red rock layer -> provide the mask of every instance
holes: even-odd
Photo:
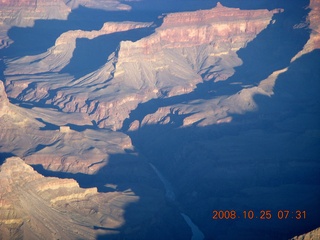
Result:
[[[123,122],[138,105],[153,98],[175,96],[193,91],[197,84],[205,80],[224,80],[233,74],[235,66],[239,66],[241,62],[236,53],[241,48],[246,47],[247,43],[253,40],[270,23],[272,16],[281,10],[242,10],[235,8],[228,8],[218,4],[216,8],[191,12],[169,14],[164,17],[163,23],[154,34],[134,42],[130,41],[121,41],[118,49],[110,55],[107,63],[96,71],[78,79],[74,79],[69,75],[53,72],[67,62],[65,56],[72,56],[72,51],[63,49],[74,45],[61,37],[57,43],[56,48],[42,55],[21,58],[7,63],[6,76],[10,97],[18,97],[26,101],[39,101],[38,99],[47,97],[50,90],[58,89],[57,93],[46,102],[60,107],[63,111],[87,113],[100,127],[110,128],[114,130],[122,128]],[[36,82],[36,88],[25,90],[32,82]],[[48,74],[41,74],[48,70]],[[64,36],[70,37],[69,33]],[[62,58],[63,64],[59,62]]]
[[[320,49],[320,0],[310,0],[310,4],[309,7],[311,10],[309,13],[308,17],[309,27],[312,31],[310,35],[309,41],[305,44],[304,48],[291,60],[293,61],[305,54],[311,52],[316,49]]]
[[[273,11],[263,10],[241,10],[237,8],[227,8],[218,3],[217,7],[210,10],[201,10],[193,12],[187,12],[171,14],[164,17],[162,26],[158,29],[155,34],[148,38],[143,39],[137,42],[137,44],[131,45],[131,52],[135,48],[142,48],[144,53],[151,54],[156,52],[164,48],[177,48],[190,47],[202,44],[209,44],[217,41],[230,42],[234,45],[237,43],[243,47],[243,43],[249,41],[266,27],[270,21],[273,14],[282,11],[278,9]],[[125,51],[126,45],[123,44],[121,51],[122,56],[126,56]]]

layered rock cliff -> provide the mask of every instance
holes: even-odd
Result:
[[[29,26],[33,26],[36,20],[44,19],[45,20],[52,19],[67,20],[68,17],[72,10],[77,8],[80,6],[91,8],[107,10],[128,10],[131,8],[127,5],[123,4],[116,0],[100,1],[102,0],[54,0],[50,1],[44,0],[5,0],[0,2],[0,49],[6,47],[12,43],[12,39],[7,36],[7,31],[14,26],[25,27]]]
[[[66,115],[53,109],[47,109],[37,108],[27,109],[11,104],[7,97],[2,81],[0,81],[0,125],[1,129],[0,136],[0,152],[13,154],[25,158],[29,164],[39,164],[46,169],[53,171],[71,172],[75,173],[79,172],[91,174],[95,173],[108,164],[109,155],[114,154],[120,154],[128,150],[133,148],[130,138],[126,135],[122,133],[105,130],[98,131],[93,129],[92,121],[84,114],[76,113]],[[60,129],[61,126],[72,125],[71,129],[65,132]],[[84,130],[80,131],[74,130],[79,128]]]
[[[158,108],[155,112],[147,115],[142,118],[141,122],[134,120],[130,122],[128,130],[132,131],[136,130],[140,127],[147,125],[166,124],[170,123],[174,118],[175,113],[183,119],[181,126],[184,127],[194,125],[203,127],[215,124],[228,123],[232,121],[234,114],[243,114],[247,112],[255,111],[258,107],[253,98],[257,95],[271,97],[273,94],[273,89],[278,76],[287,71],[288,67],[274,72],[267,78],[261,81],[258,86],[248,86],[239,91],[227,96],[221,96],[211,99],[202,100],[200,99],[190,101],[186,103],[172,104],[173,105]]]
[[[130,138],[125,134],[103,130],[85,129],[93,126],[80,114],[63,114],[50,109],[33,108],[27,109],[11,104],[6,97],[2,82],[0,82],[0,144],[0,181],[1,185],[0,194],[0,239],[7,239],[91,239],[95,239],[101,235],[139,236],[140,239],[147,239],[148,229],[147,225],[152,227],[163,224],[164,219],[156,218],[159,212],[166,209],[161,188],[157,188],[157,182],[148,163],[136,160]],[[110,189],[108,193],[98,193],[96,188],[82,189],[74,179],[62,179],[42,176],[32,169],[26,162],[34,166],[41,171],[57,176],[79,177],[82,183],[88,186],[97,186],[103,189]],[[125,215],[126,208],[131,204],[135,205],[132,218],[129,222]],[[17,157],[9,158],[3,164],[3,157],[9,154],[21,156],[25,161]],[[131,151],[133,155],[128,159],[114,156],[125,155],[125,151]],[[72,128],[62,127],[66,124],[71,124]],[[134,191],[140,192],[138,197]]]
[[[16,155],[24,159],[10,158],[2,166],[0,172],[0,239],[57,239],[95,239],[102,234],[119,239],[190,239],[190,229],[183,225],[178,211],[183,210],[208,238],[227,239],[250,239],[252,235],[265,237],[284,236],[293,225],[302,229],[315,219],[319,196],[318,172],[319,114],[317,97],[319,72],[314,59],[320,58],[317,54],[317,6],[319,1],[310,1],[309,23],[312,34],[303,51],[297,55],[307,40],[308,32],[305,24],[290,15],[283,14],[282,10],[243,10],[225,7],[218,3],[214,9],[164,14],[154,22],[115,22],[120,16],[110,12],[112,22],[106,22],[101,29],[93,31],[63,28],[48,48],[35,47],[36,53],[8,44],[8,51],[1,51],[4,55],[3,75],[5,86],[0,81],[0,162],[9,155]],[[267,207],[279,208],[279,204],[284,208],[306,209],[309,218],[305,221],[259,221],[271,228],[256,224],[249,225],[244,221],[234,221],[232,225],[224,221],[212,221],[212,207],[245,209]],[[155,165],[172,184],[177,196],[176,203],[165,204],[163,188],[149,165],[149,161]],[[66,2],[61,14],[79,6],[100,6],[124,9],[114,1],[74,1]],[[6,4],[6,9],[19,4],[35,7],[32,1],[18,1]],[[33,28],[14,28],[20,35]],[[286,6],[292,3],[277,2],[270,5]],[[26,164],[32,165],[40,174],[56,177],[43,177]],[[306,16],[307,12],[301,8],[297,13]],[[44,28],[52,26],[43,21]],[[59,0],[48,4],[59,4]]]
[[[310,0],[309,8],[310,10],[307,20],[310,28],[312,32],[311,31],[310,37],[308,41],[305,45],[304,48],[291,60],[293,61],[305,54],[309,53],[316,49],[320,49],[320,1],[318,0]],[[296,27],[300,27],[299,25]],[[304,27],[304,25],[301,26]]]
[[[67,74],[60,74],[61,70],[65,68],[70,63],[76,47],[77,40],[82,39],[86,39],[90,40],[102,36],[111,35],[114,33],[120,33],[130,30],[149,27],[151,23],[137,23],[133,22],[115,23],[109,22],[104,24],[100,30],[94,31],[87,31],[77,30],[65,32],[55,41],[55,45],[49,49],[45,53],[33,56],[27,56],[14,60],[9,60],[5,63],[10,66],[6,71],[7,77],[7,87],[11,97],[23,99],[25,101],[37,101],[48,98],[51,92],[59,88],[69,82],[74,81],[73,77]],[[84,89],[91,86],[95,76],[92,76],[84,81],[83,81],[82,88],[77,91],[88,91]],[[82,96],[81,94],[75,98],[79,99],[76,104],[84,104],[87,100],[87,96]],[[105,68],[103,73],[99,74],[99,78],[109,78],[111,69],[108,73]],[[9,75],[16,75],[12,80]],[[19,72],[19,76],[16,77],[17,72]],[[62,102],[61,98],[57,103]],[[24,90],[26,91],[22,94],[21,94]],[[29,87],[34,85],[34,87]]]
[[[0,238],[4,240],[9,239],[76,239],[80,238],[85,239],[95,239],[100,234],[115,234],[124,223],[124,211],[125,205],[137,201],[138,197],[131,192],[123,193],[119,192],[107,193],[98,193],[96,188],[81,189],[75,180],[71,179],[61,179],[50,177],[44,177],[39,174],[17,157],[8,158],[0,168],[0,180],[1,184],[0,195]]]
[[[74,33],[62,36],[57,41],[54,50],[45,54],[6,62],[8,67],[5,72],[7,80],[8,93],[13,97],[17,97],[24,101],[35,101],[40,98],[45,98],[46,102],[57,106],[62,110],[68,112],[85,112],[101,127],[109,127],[115,130],[122,128],[124,120],[129,117],[130,112],[136,108],[139,103],[148,101],[153,98],[165,98],[188,93],[194,90],[197,84],[207,80],[222,81],[233,75],[233,68],[242,64],[236,52],[254,38],[270,23],[272,16],[280,11],[257,10],[253,11],[227,8],[219,4],[215,9],[192,12],[171,14],[164,16],[163,23],[154,33],[137,41],[121,41],[118,47],[109,57],[107,62],[97,70],[76,80],[67,73],[55,72],[62,67],[57,65],[56,57],[64,54],[57,50],[61,39],[70,38]],[[26,66],[26,73],[37,75],[16,75],[24,69],[23,64],[30,61],[35,62],[34,66],[44,66],[44,70]],[[67,50],[63,57],[69,59],[71,50]],[[70,49],[74,49],[74,44],[67,44]],[[90,33],[94,38],[96,33]],[[48,92],[55,92],[53,95]],[[70,39],[71,43],[75,41]]]
[[[3,23],[10,26],[31,26],[35,20],[40,19],[66,19],[71,10],[62,0],[55,0],[51,1],[41,0],[29,0],[21,1],[17,0],[13,1],[9,0],[5,0],[0,2],[1,10],[1,14],[0,18]]]
[[[35,20],[44,19],[67,19],[68,16],[72,9],[76,9],[80,5],[87,7],[108,10],[128,10],[131,8],[127,5],[123,4],[116,0],[109,0],[105,1],[97,0],[54,0],[50,1],[44,0],[5,0],[0,2],[1,11],[0,12],[0,19],[3,24],[10,26],[19,26],[24,27],[33,25]]]
[[[37,120],[32,119],[31,114],[30,114],[25,110],[14,105],[9,102],[5,89],[3,82],[0,79],[0,123],[2,126],[3,131],[5,129],[4,125],[6,125],[10,128],[14,128],[13,126],[15,125],[23,127],[34,125],[36,127],[40,127],[41,123],[36,124]]]

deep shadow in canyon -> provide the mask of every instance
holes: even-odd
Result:
[[[85,30],[83,31],[99,30],[105,22],[121,22],[125,21],[148,22],[158,22],[158,17],[171,12],[194,11],[200,9],[208,9],[214,7],[218,1],[209,1],[203,0],[197,1],[191,0],[183,1],[181,0],[174,2],[168,0],[164,1],[156,0],[148,1],[126,2],[133,8],[129,11],[107,11],[87,8],[80,6],[72,11],[69,15],[67,20],[35,20],[34,26],[30,27],[19,27],[13,26],[8,32],[8,36],[13,42],[9,47],[0,50],[0,77],[3,81],[5,77],[3,74],[5,67],[4,59],[10,59],[22,57],[28,55],[36,55],[44,52],[49,48],[53,46],[57,38],[63,33],[70,30]],[[291,1],[289,4],[283,0],[274,2],[266,1],[235,1],[225,0],[220,2],[229,7],[238,7],[242,9],[257,9],[265,8],[272,9],[286,5],[286,8],[292,8],[300,7],[301,4]]]
[[[270,25],[264,30],[244,48],[239,50],[237,53],[239,57],[244,63],[240,66],[235,68],[235,74],[226,80],[217,82],[211,81],[207,81],[197,84],[196,89],[190,93],[180,95],[166,98],[151,99],[147,102],[139,104],[137,108],[130,113],[130,117],[124,121],[122,130],[127,131],[131,123],[135,120],[139,120],[140,123],[147,114],[154,113],[160,107],[170,106],[199,99],[204,99],[206,100],[215,98],[219,96],[229,96],[235,94],[245,87],[233,83],[242,82],[244,85],[255,86],[262,80],[266,78],[273,72],[284,68],[290,64],[290,60],[294,57],[296,53],[300,51],[309,38],[310,30],[305,28],[294,29],[294,26],[299,23],[305,21],[308,11],[302,8],[305,4],[301,3],[300,10],[288,11],[286,10],[282,13],[277,14],[272,18],[276,22]],[[180,116],[181,119],[187,116]]]
[[[107,11],[96,9],[92,9],[80,6],[72,11],[69,15],[67,20],[35,20],[34,26],[30,27],[12,27],[8,32],[9,38],[13,40],[13,43],[7,48],[0,50],[0,56],[4,56],[7,58],[16,58],[28,55],[36,55],[44,52],[49,48],[53,46],[56,40],[61,34],[70,30],[82,30],[86,31],[99,30],[105,22],[123,22],[127,21],[144,22],[154,22],[156,27],[160,23],[159,18],[162,14],[171,12],[184,11],[188,10],[190,11],[199,9],[200,5],[203,8],[211,8],[215,6],[215,2],[210,2],[202,0],[201,3],[194,4],[194,1],[185,1],[183,5],[172,4],[167,0],[168,4],[164,4],[163,1],[158,3],[161,8],[157,8],[153,1],[141,2],[133,2],[128,4],[132,6],[132,10],[128,11]]]
[[[244,49],[238,52],[244,64],[236,69],[236,74],[226,81],[217,83],[209,82],[199,84],[194,92],[176,97],[157,99],[139,105],[125,122],[123,130],[127,130],[131,122],[137,119],[141,122],[144,116],[155,111],[160,107],[181,103],[195,99],[209,99],[217,96],[234,94],[242,88],[228,84],[239,81],[254,86],[274,71],[290,66],[289,70],[278,78],[273,97],[255,96],[258,111],[241,115],[233,115],[232,123],[199,128],[195,127],[179,128],[184,117],[175,113],[175,120],[167,125],[146,125],[134,132],[128,132],[139,152],[151,162],[156,165],[175,187],[181,206],[206,235],[207,239],[258,239],[287,239],[317,228],[317,216],[320,211],[318,204],[320,200],[319,188],[320,184],[320,166],[318,162],[320,143],[320,104],[318,94],[320,90],[318,64],[320,57],[318,50],[304,56],[290,65],[290,60],[303,46],[308,39],[309,29],[297,29],[293,30],[293,26],[305,18],[307,11],[275,16],[276,23],[270,26]],[[236,220],[212,220],[212,212],[214,210],[228,210],[235,209],[242,219]],[[274,217],[270,220],[260,219],[260,210],[271,210]],[[243,212],[245,211],[254,210],[258,218],[253,220],[243,219]],[[286,209],[291,211],[288,219],[279,219],[277,212]],[[305,219],[296,219],[296,210],[306,211],[308,215]],[[213,88],[218,94],[209,93]],[[293,14],[298,17],[292,21]]]
[[[99,192],[112,192],[116,191],[129,194],[134,194],[139,197],[139,201],[131,203],[125,208],[125,225],[118,228],[112,229],[119,234],[100,235],[96,239],[159,239],[189,239],[191,236],[191,231],[183,219],[178,210],[172,206],[166,204],[164,197],[164,193],[163,186],[150,167],[144,159],[128,152],[124,154],[114,154],[110,155],[107,165],[99,170],[96,174],[92,175],[77,173],[57,172],[44,169],[42,165],[33,165],[32,167],[41,174],[47,177],[70,178],[74,179],[79,183],[80,187],[85,188],[97,187]],[[94,229],[105,229],[104,227],[98,226],[93,226]],[[116,186],[115,188],[108,186]]]
[[[185,211],[206,235],[207,239],[258,239],[288,239],[296,235],[302,234],[318,227],[318,221],[320,194],[320,165],[318,161],[320,153],[320,101],[318,95],[320,89],[319,80],[320,72],[317,64],[320,58],[320,51],[318,50],[300,58],[290,66],[289,70],[278,78],[272,98],[257,96],[255,100],[259,108],[256,112],[247,113],[243,115],[234,115],[232,123],[199,128],[195,127],[179,128],[175,125],[154,125],[144,126],[137,131],[129,133],[137,150],[151,162],[158,167],[174,186],[181,209]],[[242,219],[232,220],[212,220],[212,210],[230,210],[235,209]],[[260,210],[272,210],[273,216],[271,220],[260,220]],[[254,210],[258,219],[243,219],[243,213],[244,211]],[[278,210],[291,210],[288,219],[278,219]],[[296,210],[306,211],[307,215],[306,219],[296,219]]]
[[[76,48],[73,54],[73,56],[69,64],[59,72],[62,73],[68,73],[72,75],[77,79],[96,70],[102,66],[107,62],[109,55],[116,51],[121,41],[125,41],[129,40],[134,42],[144,37],[151,35],[154,31],[154,27],[150,27],[146,28],[143,28],[103,35],[95,38],[91,40],[84,38],[80,38],[76,40]]]
[[[314,189],[320,185],[319,150],[320,115],[319,102],[319,75],[318,64],[320,57],[319,50],[302,57],[292,64],[287,72],[279,77],[274,90],[275,94],[271,98],[256,96],[258,111],[241,115],[234,115],[231,123],[200,128],[193,126],[186,128],[180,128],[183,116],[172,113],[173,124],[144,126],[137,131],[128,133],[139,153],[139,157],[131,153],[111,155],[108,164],[95,175],[77,174],[47,171],[41,166],[32,166],[40,173],[46,176],[77,179],[81,187],[97,187],[99,192],[111,192],[116,190],[105,185],[114,183],[119,191],[131,190],[141,198],[138,203],[129,204],[125,210],[126,224],[119,229],[120,234],[112,236],[102,236],[98,239],[122,239],[129,236],[129,239],[190,239],[190,231],[179,214],[179,210],[186,212],[205,234],[207,239],[258,239],[286,239],[306,232],[318,227],[317,217],[320,212],[318,204],[320,196]],[[230,84],[241,80],[246,84],[255,85],[274,71],[289,65],[290,60],[302,47],[307,40],[309,30],[303,29],[292,30],[293,25],[302,21],[307,14],[306,10],[295,12],[289,6],[284,13],[275,16],[276,23],[271,25],[244,49],[237,52],[243,61],[243,65],[237,68],[234,76],[224,82],[206,82],[198,85],[194,92],[176,97],[153,100],[139,105],[124,125],[123,131],[127,130],[130,123],[136,119],[141,120],[146,114],[154,112],[160,107],[197,99],[210,99],[218,96],[235,94],[242,87]],[[36,22],[34,29],[13,28],[10,33],[17,43],[4,52],[6,56],[13,57],[43,52],[52,45],[57,36],[72,27],[69,23],[61,29],[56,29],[63,21],[41,21]],[[180,204],[177,209],[162,202],[155,217],[161,225],[149,223],[137,224],[136,217],[142,214],[145,208],[153,204],[153,190],[165,192],[159,181],[146,162],[153,162],[174,186]],[[254,210],[258,215],[260,210],[270,210],[275,214],[271,220],[249,219],[229,220],[212,220],[212,210],[229,210],[235,209],[240,215],[245,210]],[[288,209],[293,212],[304,209],[307,213],[307,219],[298,220],[294,218],[283,220],[277,219],[276,212],[282,209]],[[101,20],[94,28],[99,29],[104,21],[128,20],[130,15],[123,13],[110,13],[107,18],[101,11]],[[44,35],[50,28],[52,23],[52,33],[38,46],[31,40],[22,45],[21,36],[27,35],[34,36]],[[74,61],[69,66],[74,72],[79,66],[76,60],[82,57],[81,44],[95,44],[79,40]],[[153,20],[161,13],[157,10],[149,19],[144,16],[132,15],[135,20]],[[93,30],[91,21],[85,23],[83,30]],[[133,235],[124,233],[129,225]],[[301,1],[300,9],[307,4]],[[259,6],[258,1],[249,1],[254,4]],[[77,11],[88,11],[80,7]],[[281,5],[291,5],[280,1]],[[102,37],[99,41],[109,40]],[[90,69],[97,66],[92,63]],[[152,7],[147,4],[144,8]],[[103,62],[102,56],[99,63]]]
[[[12,153],[8,152],[0,152],[0,166],[3,164],[6,159],[14,156]]]
[[[155,26],[160,22],[158,17],[165,13],[181,11],[192,11],[201,8],[211,8],[215,6],[216,1],[211,2],[203,0],[195,2],[196,1],[191,0],[180,2],[184,4],[173,4],[172,1],[166,0],[166,2],[155,0],[153,1],[148,1],[126,2],[133,8],[129,11],[108,11],[88,8],[81,6],[73,10],[68,16],[67,20],[35,20],[34,26],[30,27],[20,27],[14,26],[10,28],[7,34],[13,42],[9,47],[0,49],[0,80],[5,80],[4,72],[6,67],[4,63],[5,59],[12,59],[22,57],[28,55],[34,55],[43,53],[49,48],[53,46],[56,40],[61,34],[70,30],[82,30],[86,31],[99,30],[105,22],[121,22],[125,21],[148,22],[155,22]]]

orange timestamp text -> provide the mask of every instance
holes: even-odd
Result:
[[[226,220],[247,219],[251,220],[255,219],[266,220],[277,219],[282,220],[291,219],[302,220],[307,218],[307,214],[305,210],[280,210],[276,211],[266,210],[261,210],[257,211],[251,210],[238,211],[234,210],[213,210],[212,213],[212,219],[215,220]]]

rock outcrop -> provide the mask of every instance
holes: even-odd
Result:
[[[288,238],[314,227],[319,206],[319,102],[317,98],[320,72],[317,65],[319,42],[319,0],[310,0],[309,31],[303,21],[308,12],[296,2],[300,10],[283,1],[271,3],[253,3],[270,10],[243,10],[226,7],[219,3],[213,9],[163,14],[158,9],[145,18],[140,10],[120,14],[112,12],[87,24],[88,15],[75,20],[70,13],[80,6],[109,10],[129,10],[128,6],[114,0],[39,0],[5,0],[0,3],[0,46],[1,50],[0,61],[0,75],[4,82],[0,82],[0,239],[97,239],[102,235],[109,239],[190,239],[191,232],[179,213],[182,209],[208,238],[227,239],[251,239],[253,235],[268,239],[277,237]],[[278,209],[304,209],[308,214],[307,221],[260,221],[249,226],[247,221],[214,221],[209,214],[215,209],[232,209],[244,210],[271,209],[275,220]],[[29,49],[22,44],[25,32],[51,29],[52,24],[56,27],[45,44]],[[176,196],[176,200],[165,199],[165,192],[151,163],[172,183]],[[14,28],[10,35],[16,42],[15,46],[6,36],[8,28],[14,26],[29,26],[30,28]],[[317,230],[295,239],[313,238],[319,234]],[[36,19],[68,19],[65,21],[40,21],[33,25]],[[99,21],[99,27],[90,25]],[[310,39],[303,49],[310,32]],[[276,7],[284,7],[284,12]],[[299,41],[294,36],[303,37]],[[69,25],[61,27],[60,23]]]
[[[19,26],[24,27],[33,25],[35,20],[44,19],[58,19],[65,20],[68,16],[72,9],[76,9],[80,5],[91,8],[103,9],[108,10],[128,10],[131,8],[127,5],[123,4],[116,0],[109,0],[105,1],[99,0],[54,0],[50,1],[44,0],[5,0],[0,2],[1,11],[0,12],[0,19],[5,25],[12,26]]]
[[[165,98],[192,92],[198,83],[209,80],[219,81],[224,80],[231,76],[234,72],[233,68],[242,64],[236,52],[257,36],[270,23],[272,16],[281,10],[243,10],[224,7],[219,3],[215,9],[192,12],[170,14],[164,16],[163,23],[154,33],[137,41],[121,41],[118,48],[109,57],[107,62],[97,70],[78,79],[74,78],[66,73],[57,73],[55,69],[59,70],[62,66],[56,66],[57,55],[70,58],[70,50],[65,56],[58,50],[59,46],[55,46],[54,50],[43,55],[27,57],[13,61],[7,60],[6,76],[8,92],[11,97],[17,97],[24,101],[34,101],[40,98],[45,98],[46,102],[57,106],[65,112],[85,112],[101,127],[108,127],[114,130],[122,128],[124,120],[129,117],[130,112],[136,108],[138,104],[154,98]],[[17,75],[17,71],[24,71],[23,63],[32,61],[34,66],[44,66],[45,74],[41,69],[26,67],[31,75]],[[71,36],[75,32],[60,37],[57,43],[66,36]],[[56,93],[49,96],[48,91]],[[70,44],[70,49],[74,49],[74,45]]]
[[[90,111],[97,102],[88,105],[84,103],[79,104],[83,108],[79,109],[74,108],[74,102],[68,102],[73,93],[61,92],[54,101],[65,111],[89,111],[92,118],[102,127],[112,126],[113,129],[119,129],[132,110],[136,108],[139,103],[147,101],[153,98],[164,97],[170,97],[190,92],[203,80],[215,79],[215,81],[224,80],[233,74],[233,67],[241,64],[241,60],[236,56],[236,51],[243,47],[268,25],[273,14],[279,11],[244,11],[219,6],[211,10],[186,13],[170,14],[164,18],[163,25],[152,35],[135,42],[125,41],[121,43],[115,59],[114,68],[110,68],[108,63],[103,69],[110,69],[114,72],[113,77],[108,79],[108,84],[102,85],[99,89],[99,95],[103,95],[96,107],[95,111]],[[75,86],[80,87],[84,80],[88,81],[90,79],[79,79]],[[114,96],[113,92],[118,92],[118,97]],[[102,79],[93,80],[101,83]],[[65,99],[61,103],[60,98]]]
[[[156,112],[147,115],[142,119],[141,123],[137,120],[131,124],[130,131],[136,130],[140,127],[145,125],[160,124],[166,124],[170,123],[172,119],[170,117],[173,113],[178,115],[183,119],[182,126],[184,127],[192,125],[200,126],[202,127],[217,124],[232,122],[232,115],[237,114],[244,114],[244,113],[257,110],[258,107],[253,99],[257,95],[261,95],[271,97],[273,94],[273,90],[277,77],[288,70],[285,67],[284,69],[276,71],[267,78],[261,81],[258,86],[249,86],[241,85],[245,88],[233,94],[226,96],[220,96],[212,99],[204,100],[199,99],[191,101],[187,103],[174,104],[169,106],[159,108]]]
[[[124,222],[123,214],[125,205],[134,202],[138,200],[137,196],[130,192],[126,193],[117,192],[109,193],[98,193],[96,188],[82,189],[74,179],[61,179],[50,177],[44,177],[36,172],[22,160],[16,157],[8,158],[0,168],[0,180],[1,184],[0,195],[0,238],[4,240],[9,239],[75,239],[79,238],[86,239],[96,239],[97,234],[112,234],[117,233]]]
[[[71,9],[61,0],[46,1],[46,0],[5,0],[0,2],[0,49],[6,47],[12,43],[12,41],[7,35],[7,31],[13,26],[19,26],[24,27],[33,25],[35,20],[42,19],[66,19],[71,11]]]
[[[120,23],[106,22],[100,30],[87,31],[79,30],[71,30],[64,33],[57,38],[54,46],[48,49],[47,52],[33,56],[26,56],[12,61],[8,61],[7,64],[15,67],[6,71],[6,74],[11,75],[15,73],[18,68],[21,75],[29,75],[43,73],[58,73],[69,64],[76,48],[76,41],[79,39],[86,39],[90,40],[101,36],[116,33],[123,32],[134,29],[150,27],[151,23],[142,23],[128,22]],[[22,83],[24,86],[33,82],[30,78],[29,81],[19,81],[14,87],[17,93],[11,93],[11,96],[16,97],[20,93],[18,90],[23,88]],[[38,92],[33,93],[35,98],[43,98],[45,93],[47,93],[48,89],[38,87]],[[30,96],[25,98],[30,99]]]
[[[66,19],[71,10],[62,0],[55,0],[51,1],[41,0],[28,0],[24,1],[14,0],[15,1],[8,0],[4,0],[6,1],[1,1],[0,5],[1,9],[1,13],[0,18],[3,23],[9,26],[32,26],[35,20],[40,19]]]
[[[44,0],[5,0],[0,2],[0,49],[6,47],[12,43],[12,40],[7,36],[7,32],[11,27],[16,26],[22,27],[33,26],[36,20],[47,19],[45,20],[52,19],[66,20],[73,9],[77,9],[80,5],[85,7],[92,8],[108,10],[128,10],[131,8],[127,5],[123,4],[116,0],[110,0],[106,1],[98,0],[54,0],[50,1]]]
[[[96,131],[98,130],[87,130],[80,132],[74,130],[70,130],[66,133],[59,133],[58,131],[47,131],[41,134],[49,134],[49,132],[53,132],[52,134],[55,138],[51,143],[43,144],[41,149],[34,153],[25,156],[25,160],[28,164],[35,165],[39,165],[48,170],[61,172],[76,173],[95,174],[104,167],[108,166],[110,155],[115,154],[123,154],[127,150],[132,150],[133,148],[131,140],[127,135],[117,132],[112,132],[104,130]]]
[[[0,106],[1,112],[0,114],[2,115],[6,113],[7,111],[8,106],[9,102],[9,101],[6,94],[4,85],[2,81],[0,79]]]
[[[310,10],[308,17],[309,28],[310,28],[312,32],[311,31],[310,37],[308,41],[305,45],[304,48],[291,60],[293,61],[305,54],[309,53],[316,49],[320,49],[320,1],[318,0],[310,0],[309,8]],[[296,27],[300,27],[299,25]],[[304,27],[304,25],[301,26]]]
[[[53,171],[59,171],[76,173],[79,172],[90,174],[95,173],[108,164],[109,155],[114,154],[120,154],[125,152],[125,150],[133,149],[131,139],[125,134],[118,132],[113,132],[106,130],[94,130],[92,123],[85,114],[78,113],[64,114],[53,109],[49,109],[37,108],[27,109],[11,104],[8,99],[2,81],[0,81],[0,143],[0,152],[11,153],[20,157],[24,157],[29,164],[39,164],[46,169]],[[59,126],[64,126],[68,124],[73,125],[72,129],[66,133],[59,131]],[[83,128],[83,131],[77,131],[73,128]]]
[[[27,112],[27,111],[14,105],[9,102],[5,89],[3,82],[0,79],[0,126],[1,124],[3,130],[5,129],[4,125],[6,125],[10,128],[14,125],[16,125],[22,127],[29,126],[34,124],[36,127],[40,127],[41,125],[40,123],[36,123],[37,121],[33,119],[32,118]]]
[[[316,240],[320,239],[320,228],[318,228],[308,233],[304,234],[300,236],[296,236],[290,240]]]

